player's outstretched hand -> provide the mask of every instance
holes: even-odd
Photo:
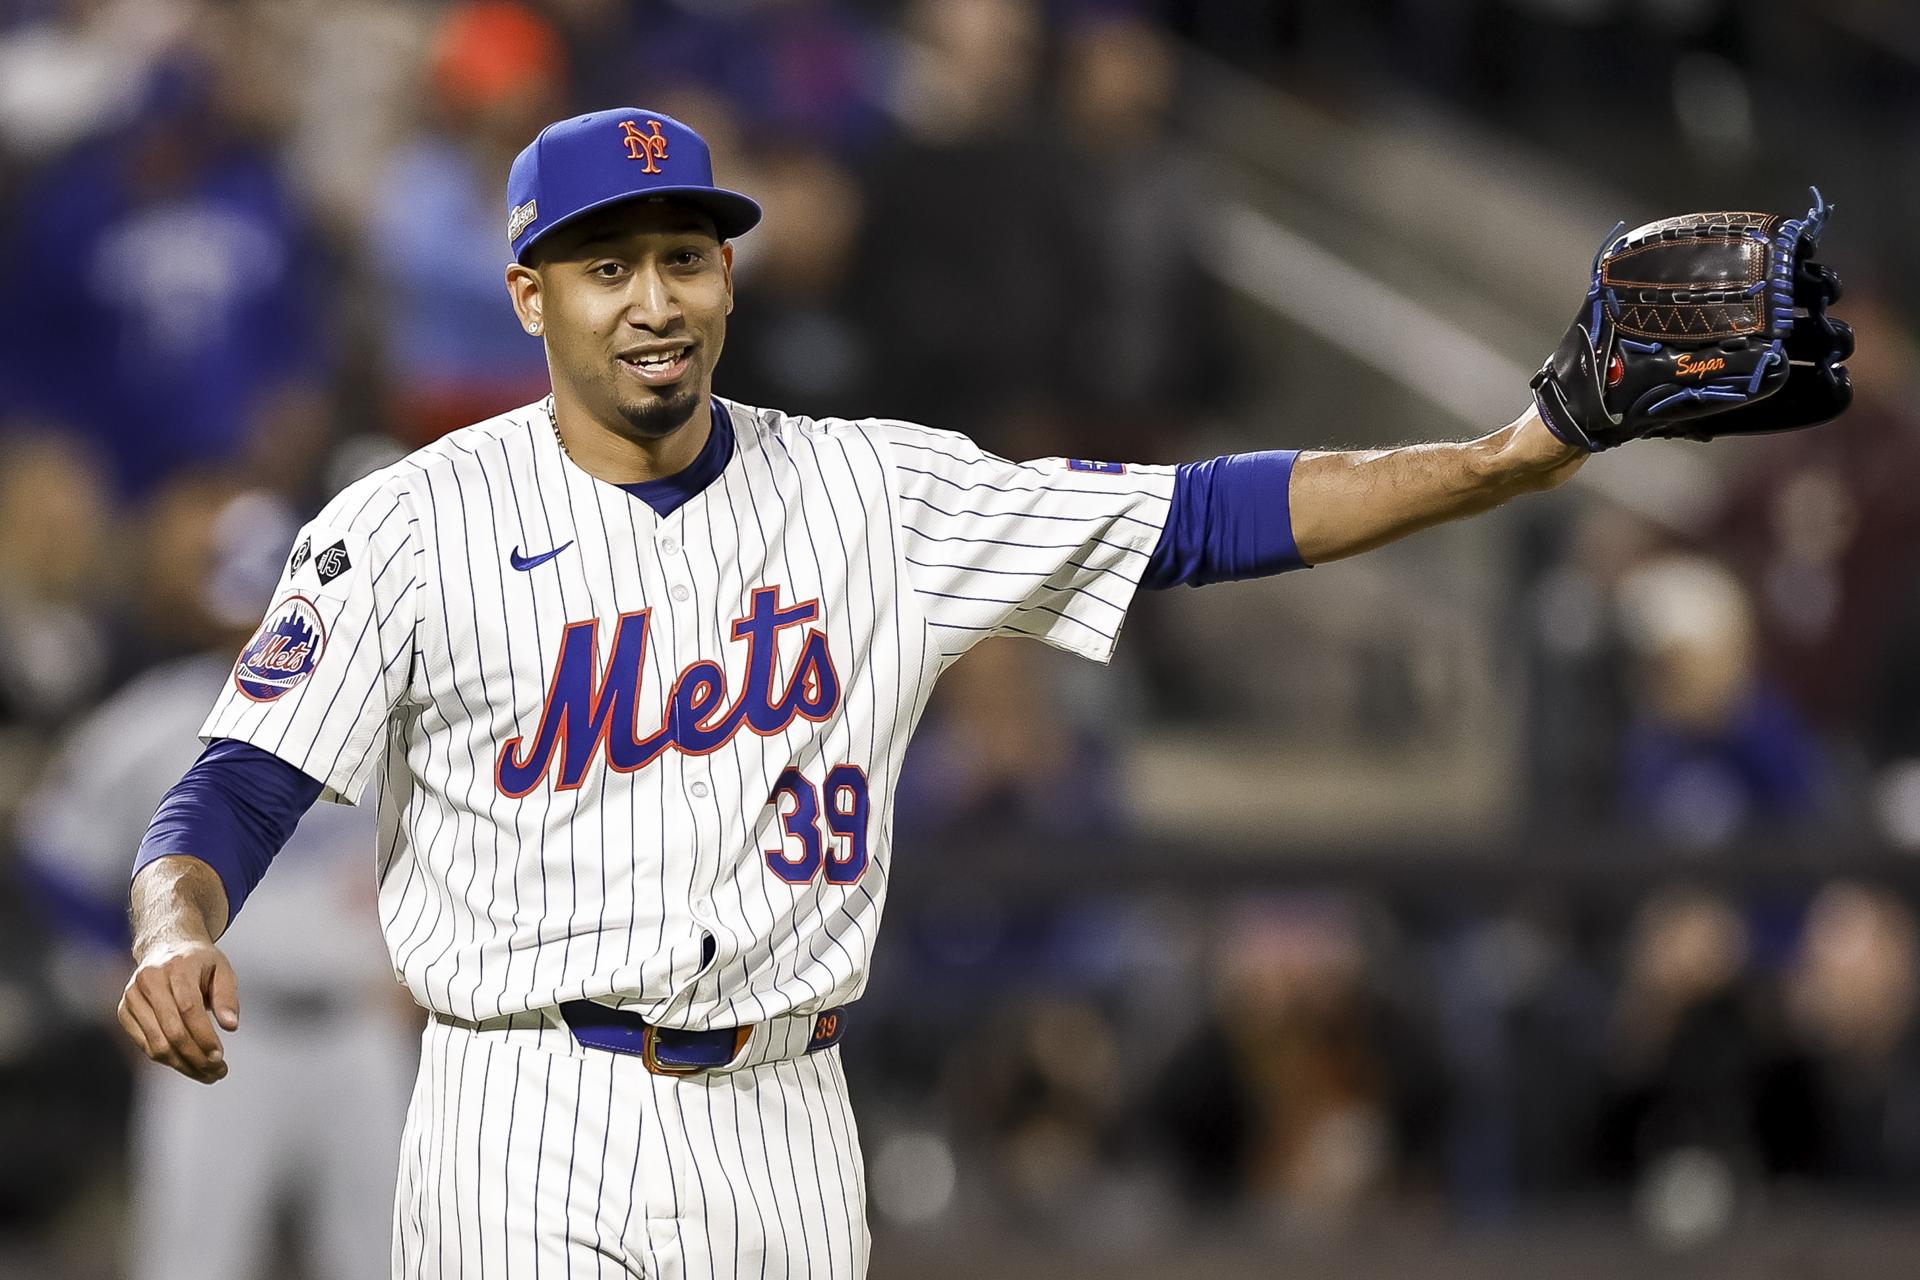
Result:
[[[1812,258],[1831,211],[1815,188],[1812,206],[1802,218],[1762,213],[1711,212],[1683,215],[1608,236],[1593,261],[1588,294],[1566,336],[1532,382],[1539,413],[1554,434],[1571,445],[1595,451],[1645,437],[1711,438],[1800,428],[1836,418],[1852,401],[1845,361],[1855,348],[1851,328],[1826,313],[1841,292],[1838,274]]]
[[[157,946],[142,957],[119,1002],[118,1015],[123,1028],[149,1058],[202,1083],[212,1084],[225,1077],[229,1070],[214,1019],[227,1031],[237,1030],[239,1006],[236,975],[227,957],[210,941],[180,941]]]

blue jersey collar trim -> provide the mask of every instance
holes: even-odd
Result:
[[[654,480],[616,486],[645,503],[660,517],[666,517],[711,485],[731,462],[735,449],[735,438],[729,415],[715,397],[711,402],[711,427],[708,439],[696,459],[680,472]]]

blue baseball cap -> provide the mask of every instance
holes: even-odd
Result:
[[[713,218],[722,240],[738,236],[755,226],[763,215],[760,206],[746,195],[714,186],[710,148],[689,126],[662,113],[623,106],[550,123],[515,159],[508,178],[508,236],[515,261],[524,263],[529,249],[548,234],[587,213],[621,201],[644,198],[669,198],[695,205]]]

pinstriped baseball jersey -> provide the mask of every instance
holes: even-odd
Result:
[[[342,491],[299,536],[273,605],[201,733],[253,742],[324,782],[326,798],[354,802],[371,781],[378,797],[380,914],[395,971],[421,1005],[461,1019],[485,1019],[584,998],[620,1004],[659,1024],[700,1030],[825,1009],[859,996],[886,895],[895,786],[907,742],[940,671],[986,635],[1023,634],[1105,662],[1168,514],[1174,468],[1060,461],[1008,462],[956,434],[888,420],[815,420],[720,401],[737,443],[718,479],[666,516],[572,464],[541,403],[460,430]]]

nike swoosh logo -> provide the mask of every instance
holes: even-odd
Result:
[[[510,564],[515,570],[524,571],[530,570],[558,556],[573,544],[569,542],[537,556],[523,557],[517,545],[510,553]]]

